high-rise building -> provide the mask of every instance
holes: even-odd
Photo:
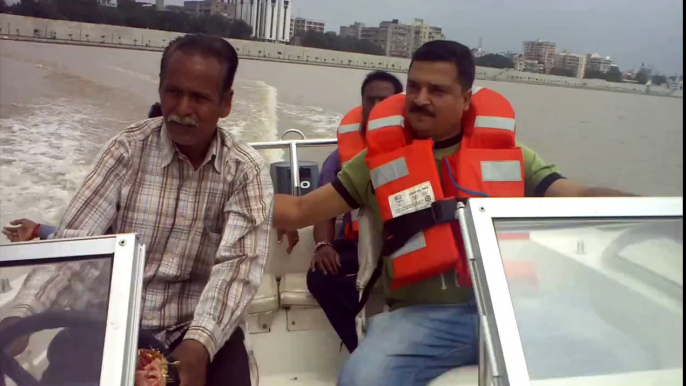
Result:
[[[583,79],[585,76],[587,61],[586,55],[582,55],[572,54],[563,50],[562,54],[556,55],[555,63],[554,67],[561,68],[573,71],[576,77]]]
[[[184,1],[184,9],[189,13],[197,17],[202,16],[220,15],[230,19],[236,19],[236,8],[234,4],[216,0],[205,0],[201,1]],[[159,5],[160,1],[157,4],[159,10]]]
[[[440,27],[431,26],[422,19],[415,19],[412,24],[401,24],[397,18],[390,21],[384,21],[380,23],[379,27],[363,27],[360,33],[360,38],[371,42],[382,48],[386,56],[403,57],[410,57],[420,47],[427,42],[445,38]],[[341,28],[341,32],[348,32],[350,27],[344,27],[347,29]]]
[[[593,54],[588,54],[586,57],[587,61],[586,66],[586,71],[592,71],[606,73],[609,71],[613,63],[610,57],[603,58],[599,54],[595,53]]]
[[[252,27],[252,36],[259,40],[285,43],[290,41],[290,23],[293,4],[293,0],[227,0],[235,9],[236,18],[242,20]]]
[[[364,23],[356,22],[348,26],[341,26],[339,35],[345,37],[353,37],[359,39],[361,38],[362,32],[365,27]]]
[[[325,29],[325,24],[324,22],[307,19],[298,17],[291,20],[291,37],[297,34],[301,34],[311,30],[324,33]]]
[[[545,72],[549,72],[555,66],[556,44],[552,42],[544,41],[539,39],[535,41],[528,41],[523,43],[523,52],[525,60],[530,61],[536,61],[543,66]]]
[[[412,26],[414,30],[413,51],[415,51],[424,44],[431,41],[438,40],[444,40],[445,36],[442,32],[442,28],[434,26],[432,26],[424,20],[422,19],[415,18]]]
[[[164,11],[165,9],[165,1],[163,0],[156,0],[156,7],[158,11]]]

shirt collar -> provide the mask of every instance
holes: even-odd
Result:
[[[214,156],[213,165],[217,173],[221,173],[222,166],[223,146],[222,147],[223,141],[218,127],[214,138],[203,161],[202,165],[204,165],[211,161]],[[166,126],[163,122],[161,130],[161,167],[166,167],[171,163],[174,158],[175,154],[179,153],[178,149],[175,144],[171,140],[167,132]]]

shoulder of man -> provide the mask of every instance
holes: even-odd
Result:
[[[268,163],[259,152],[245,141],[235,136],[227,129],[222,127],[218,127],[218,134],[223,149],[221,162],[224,167],[237,167],[242,170],[238,170],[235,172],[251,172],[255,174],[268,167]]]

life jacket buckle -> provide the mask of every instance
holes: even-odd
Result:
[[[433,219],[437,224],[456,221],[457,219],[458,199],[454,198],[439,200],[432,203],[431,207],[431,211]]]

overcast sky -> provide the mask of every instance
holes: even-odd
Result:
[[[376,26],[382,20],[399,19],[406,22],[418,17],[443,28],[447,37],[473,47],[478,45],[479,38],[483,37],[484,49],[491,52],[509,51],[521,51],[522,41],[540,38],[556,42],[559,50],[566,49],[575,53],[598,53],[604,56],[610,56],[624,70],[639,66],[644,62],[663,72],[670,73],[683,73],[683,0],[434,0],[293,0],[295,15],[325,21],[328,30],[338,31],[339,27],[359,20],[370,26]],[[167,0],[167,4],[182,4],[184,0]]]

